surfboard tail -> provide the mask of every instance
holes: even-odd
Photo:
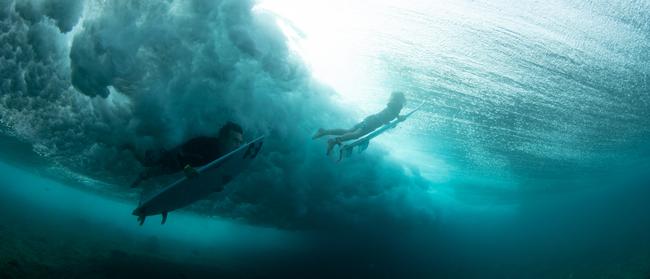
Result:
[[[138,216],[138,221],[140,226],[142,226],[144,224],[146,217],[147,216],[142,215],[140,216]]]

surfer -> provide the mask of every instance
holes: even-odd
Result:
[[[312,139],[317,139],[324,136],[337,136],[328,140],[327,145],[327,155],[330,155],[332,150],[335,145],[339,145],[346,141],[357,139],[367,134],[388,123],[396,118],[402,122],[406,117],[399,114],[406,103],[406,99],[403,93],[395,90],[391,95],[387,106],[381,111],[375,114],[369,116],[359,123],[348,129],[338,128],[340,129],[325,129],[321,128],[313,135]]]
[[[136,158],[145,168],[131,185],[131,187],[135,187],[143,181],[156,176],[170,174],[184,170],[187,173],[195,172],[194,167],[202,166],[239,147],[243,142],[243,131],[240,125],[232,122],[228,122],[220,128],[217,138],[204,136],[194,138],[178,146],[168,150],[147,150],[143,156],[138,154],[132,145],[126,145],[125,148],[131,150]]]

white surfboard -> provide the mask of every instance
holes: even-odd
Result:
[[[406,114],[404,120],[395,119],[387,124],[360,138],[348,144],[344,144],[339,151],[339,157],[338,161],[342,160],[344,157],[347,158],[351,156],[355,148],[357,149],[358,153],[360,153],[366,150],[369,144],[370,140],[378,136],[387,131],[396,127],[400,122],[405,121],[409,117],[415,112],[419,110],[424,104],[423,101],[418,107]]]
[[[141,226],[147,216],[162,214],[163,219],[161,223],[165,223],[168,212],[184,207],[193,203],[216,191],[220,190],[237,175],[242,172],[257,155],[261,148],[263,143],[264,135],[252,141],[245,144],[225,155],[201,167],[196,168],[196,172],[188,174],[184,177],[164,188],[148,198],[142,200],[138,207],[133,211],[133,215],[137,216]]]

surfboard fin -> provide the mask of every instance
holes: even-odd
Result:
[[[359,144],[359,149],[358,147],[359,153],[360,153],[364,151],[368,148],[369,142],[369,140],[366,140],[364,141]]]
[[[139,224],[141,227],[144,223],[146,218],[146,216],[142,215],[140,216],[138,216],[138,221],[140,222]]]
[[[346,158],[350,157],[354,148],[354,146],[346,145],[344,145],[340,148],[339,153],[339,158],[337,162],[340,162],[344,157]]]
[[[162,219],[161,224],[165,224],[167,218],[168,212],[166,211],[162,213]]]

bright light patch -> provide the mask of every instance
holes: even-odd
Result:
[[[390,87],[395,85],[382,65],[382,57],[394,55],[391,51],[405,51],[404,48],[393,50],[377,43],[387,39],[408,36],[403,33],[408,30],[420,35],[421,30],[398,22],[390,14],[398,12],[408,5],[412,10],[435,12],[441,9],[441,3],[431,3],[427,1],[415,1],[400,3],[397,8],[394,1],[377,1],[313,0],[263,0],[253,9],[272,13],[278,17],[278,24],[287,38],[289,47],[301,56],[311,68],[312,75],[317,79],[332,87],[341,95],[341,105],[347,106],[355,119],[360,121],[363,117],[379,111],[385,106],[391,91],[404,89]],[[383,135],[373,141],[373,145],[389,150],[392,157],[425,178],[438,183],[448,181],[450,174],[450,166],[445,162],[427,153],[422,146],[422,138],[413,138],[406,135],[395,136]],[[403,113],[413,108],[414,103],[410,103]],[[402,125],[414,124],[416,119],[412,119]]]
[[[254,8],[271,12],[279,16],[278,24],[289,40],[289,46],[295,51],[300,54],[310,67],[313,76],[326,84],[333,87],[341,96],[344,104],[359,106],[362,111],[366,112],[371,110],[368,106],[371,91],[367,89],[377,83],[368,74],[366,57],[368,29],[363,26],[371,24],[377,20],[371,13],[358,13],[359,9],[352,7],[353,3],[341,0],[327,1],[267,0],[260,3]]]

